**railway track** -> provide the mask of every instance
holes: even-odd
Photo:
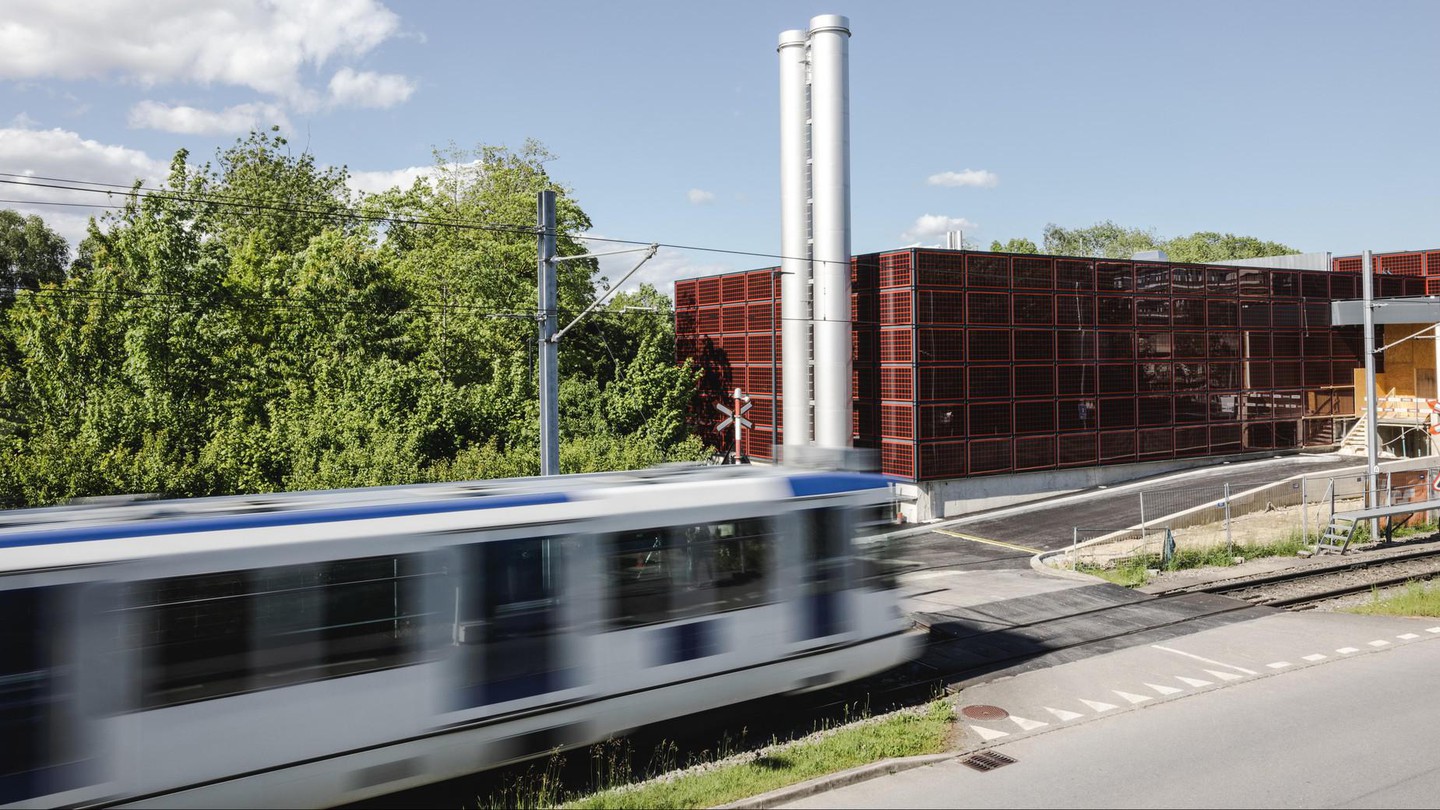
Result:
[[[1210,593],[1244,601],[1250,604],[1294,610],[1311,609],[1342,598],[1440,576],[1440,545],[1431,543],[1420,547],[1383,552],[1379,555],[1350,558],[1338,564],[1309,566],[1257,577],[1240,578],[1178,588],[1157,594],[1161,599],[1184,593]]]

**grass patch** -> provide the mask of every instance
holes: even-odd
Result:
[[[1415,581],[1406,584],[1401,590],[1384,595],[1373,589],[1371,602],[1350,608],[1347,612],[1361,614],[1424,617],[1440,617],[1440,585]]]
[[[596,784],[607,787],[589,795],[572,795],[560,785],[552,764],[497,796],[493,796],[481,806],[514,807],[615,808],[702,808],[723,804],[821,776],[889,758],[935,753],[947,750],[954,717],[953,706],[941,698],[918,709],[901,711],[830,729],[809,738],[727,758],[726,744],[721,746],[716,759],[646,781],[631,783],[627,765],[616,765],[628,760],[623,743],[611,740],[591,748]],[[663,747],[656,753],[662,765],[674,752]]]
[[[1160,553],[1148,553],[1120,559],[1103,566],[1081,563],[1076,566],[1077,571],[1094,575],[1126,587],[1137,587],[1148,583],[1151,570],[1173,571],[1207,567],[1227,567],[1235,564],[1235,558],[1250,559],[1280,556],[1293,556],[1302,549],[1314,544],[1314,539],[1308,539],[1297,530],[1280,540],[1269,542],[1247,542],[1196,549],[1178,548],[1168,563],[1162,564]]]

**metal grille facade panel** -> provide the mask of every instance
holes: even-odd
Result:
[[[1355,373],[1363,345],[1357,328],[1329,326],[1330,300],[1358,297],[1358,261],[1336,258],[1334,272],[1323,272],[983,253],[914,248],[856,257],[851,265],[856,446],[879,447],[886,473],[919,480],[1326,444],[1335,441],[1338,420],[1353,417]],[[693,359],[702,370],[701,389],[687,421],[712,443],[734,441],[704,427],[719,420],[714,409],[738,384],[754,397],[770,397],[771,362],[778,368],[778,274],[772,269],[677,281],[675,288],[676,359]],[[1433,275],[1440,291],[1440,250],[1377,260],[1391,274],[1378,278],[1377,295],[1423,294]],[[759,428],[745,449],[758,458],[771,437]]]

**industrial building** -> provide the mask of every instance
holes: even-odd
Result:
[[[997,494],[974,479],[1002,474],[1051,472],[1028,483],[1009,477],[1005,489],[1051,491],[1144,475],[1137,463],[1196,460],[1258,452],[1336,446],[1356,423],[1363,391],[1363,340],[1360,326],[1331,326],[1331,302],[1360,297],[1360,276],[1350,257],[1336,258],[1332,270],[1301,270],[910,248],[854,257],[850,275],[853,446],[878,450],[881,471],[918,485],[913,491],[926,507],[915,518],[935,517]],[[776,395],[786,365],[778,336],[784,303],[778,267],[678,281],[675,288],[677,359],[693,358],[704,371],[692,426],[718,448],[733,450],[733,434],[714,430],[737,387],[751,400],[741,453],[751,459],[772,460],[776,445],[801,444],[785,436],[783,396]],[[1391,351],[1409,360],[1403,369],[1376,367],[1382,394],[1411,398],[1426,395],[1424,368],[1434,389],[1434,354],[1427,339]],[[1375,298],[1418,297],[1440,279],[1440,252],[1433,252],[1434,277],[1425,274],[1425,255],[1414,273],[1394,272],[1404,265],[1387,254],[1376,258]],[[1098,475],[1096,467],[1131,466]]]
[[[913,247],[855,256],[851,252],[848,66],[849,21],[841,15],[821,15],[779,36],[780,266],[675,282],[676,360],[694,359],[704,371],[691,415],[692,430],[737,458],[842,463],[853,448],[873,448],[881,471],[895,477],[908,519],[925,520],[1257,453],[1353,445],[1365,390],[1367,355],[1375,364],[1377,388],[1374,431],[1394,455],[1430,450],[1431,397],[1438,400],[1434,324],[1440,321],[1440,305],[1415,301],[1376,319],[1373,305],[1358,319],[1340,303],[1362,297],[1363,257],[1310,254],[1200,265],[1170,262],[1157,253],[1119,260]],[[1370,298],[1393,301],[1440,293],[1440,250],[1373,256]],[[1381,339],[1370,352],[1362,323],[1371,324]],[[1419,314],[1420,328],[1407,330],[1401,312]]]

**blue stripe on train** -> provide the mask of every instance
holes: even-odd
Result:
[[[563,503],[570,499],[563,493],[539,493],[401,504],[318,509],[314,510],[167,520],[138,520],[119,524],[30,532],[0,538],[0,548],[145,537],[240,529],[270,528],[331,522],[428,515],[477,510],[532,506]]]
[[[806,497],[889,487],[889,482],[880,475],[856,472],[827,472],[823,473],[808,473],[790,476],[789,483],[795,497]]]

